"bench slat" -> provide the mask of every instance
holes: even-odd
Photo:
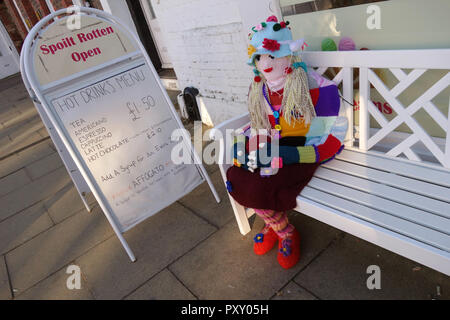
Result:
[[[372,194],[375,194],[381,197],[426,211],[431,212],[450,219],[450,204],[437,200],[432,199],[416,194],[378,183],[369,181],[368,180],[335,171],[322,167],[316,171],[315,176],[327,180],[331,181]]]
[[[398,233],[379,226],[314,201],[298,196],[297,199],[297,206],[295,210],[331,226],[369,242],[412,260],[450,276],[450,253]]]
[[[344,150],[337,158],[346,161],[381,170],[387,171],[415,179],[425,181],[447,187],[450,187],[450,172],[446,170],[434,169],[404,161],[400,161],[397,159],[392,159],[371,154],[364,153],[352,150]]]
[[[300,196],[322,204],[335,209],[346,213],[376,225],[430,245],[450,253],[450,236],[393,216],[333,195],[329,193],[311,188],[312,187],[305,187]]]
[[[355,189],[343,186],[333,182],[314,177],[308,185],[314,189],[323,190],[336,196],[348,199],[349,200],[377,210],[382,211],[397,217],[441,232],[450,235],[450,219],[445,218],[423,211],[388,200],[384,199],[373,194],[369,194]]]
[[[396,187],[405,190],[410,191],[433,198],[439,199],[446,202],[450,202],[450,188],[439,186],[418,180],[413,179],[382,171],[362,166],[361,165],[339,160],[335,160],[324,165],[324,167],[366,179],[376,181],[380,183]]]

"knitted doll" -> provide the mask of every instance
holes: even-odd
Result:
[[[240,135],[236,136],[233,147],[234,165],[227,172],[227,188],[231,196],[239,203],[248,208],[254,208],[257,215],[265,221],[265,227],[254,239],[254,252],[259,255],[267,253],[278,243],[278,262],[283,268],[288,269],[296,265],[300,257],[300,236],[294,226],[289,223],[286,211],[296,208],[296,198],[309,181],[320,164],[331,159],[342,150],[348,124],[346,117],[339,117],[340,107],[340,100],[337,86],[306,67],[296,52],[302,50],[306,44],[302,40],[293,41],[288,22],[280,22],[273,16],[252,29],[253,33],[249,34],[251,42],[248,49],[249,59],[248,64],[254,67],[255,77],[249,91],[248,104],[251,123]]]

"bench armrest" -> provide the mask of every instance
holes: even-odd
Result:
[[[221,123],[213,128],[210,133],[210,139],[217,140],[218,137],[225,137],[226,135],[226,131],[231,129],[235,130],[244,126],[250,122],[249,114],[247,111],[247,113],[237,116]],[[217,131],[219,131],[221,135],[217,135]]]

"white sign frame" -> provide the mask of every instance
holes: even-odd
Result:
[[[107,70],[107,74],[117,73],[117,69],[136,64],[140,61],[147,65],[155,79],[169,107],[171,113],[179,128],[183,129],[184,127],[145,49],[135,33],[117,18],[103,11],[82,7],[72,7],[54,12],[43,19],[31,30],[24,43],[21,58],[21,66],[22,76],[29,92],[46,126],[50,131],[52,139],[56,145],[88,211],[91,211],[84,196],[86,187],[92,192],[132,262],[136,262],[136,258],[126,241],[114,217],[112,210],[87,166],[81,158],[78,150],[73,147],[61,124],[52,112],[48,94],[52,92],[59,91],[63,88],[69,89],[76,82],[85,81],[93,74]],[[37,79],[34,70],[34,57],[33,46],[39,35],[45,31],[49,23],[56,22],[59,16],[72,13],[90,15],[115,25],[132,41],[137,50],[130,54],[69,76],[46,85],[42,86]],[[191,155],[199,172],[202,183],[206,180],[217,202],[220,203],[220,198],[208,174],[195,150],[187,133],[183,130],[183,141]],[[78,171],[72,169],[74,163]],[[66,153],[70,157],[64,157]]]

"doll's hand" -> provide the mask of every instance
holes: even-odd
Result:
[[[269,143],[260,143],[258,146],[257,150],[251,151],[248,156],[249,161],[248,159],[247,165],[250,169],[255,170],[259,168],[271,167],[272,160],[271,151],[271,144]]]
[[[237,136],[239,137],[235,137],[235,141],[233,145],[232,156],[233,154],[233,165],[239,167],[249,170],[249,166],[247,164],[249,161],[248,154],[246,151],[246,146],[248,143],[248,138],[244,136]],[[251,169],[252,172],[255,169]]]

